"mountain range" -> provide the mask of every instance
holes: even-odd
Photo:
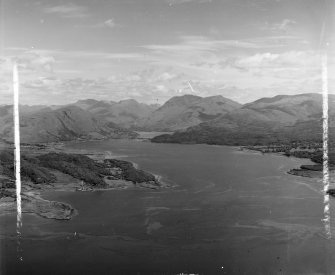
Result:
[[[135,126],[138,120],[148,117],[154,111],[159,108],[159,104],[148,104],[140,103],[133,99],[123,100],[118,102],[110,101],[99,101],[92,99],[85,100],[80,100],[70,106],[77,106],[92,113],[96,117],[107,121],[112,122],[122,127],[127,128],[131,128]]]
[[[154,142],[198,143],[234,145],[260,145],[272,143],[278,143],[289,142],[295,140],[301,140],[320,141],[322,137],[322,94],[312,94],[286,95],[281,95],[270,98],[263,98],[247,104],[226,114],[223,114],[212,120],[190,127],[183,131],[177,131],[171,135],[163,135],[153,138]],[[329,95],[329,112],[330,132],[333,136],[334,130],[334,109],[335,95]]]
[[[199,143],[237,145],[249,145],[280,142],[297,139],[319,140],[322,135],[322,94],[310,93],[311,94],[288,95],[280,95],[270,98],[262,98],[253,102],[242,105],[232,100],[219,96],[203,97],[192,95],[186,95],[173,97],[161,106],[140,103],[132,99],[117,102],[111,101],[100,101],[93,99],[80,100],[72,104],[61,106],[20,106],[20,113],[21,141],[29,143],[57,141],[79,139],[132,138],[138,137],[136,131],[156,131],[175,132],[170,135],[165,134],[154,138],[153,142]],[[0,108],[0,137],[10,141],[13,137],[13,127],[12,106],[3,104]],[[334,95],[329,95],[330,132],[333,133],[333,127],[335,119],[334,103],[335,99]]]
[[[92,113],[76,106],[66,106],[53,110],[47,107],[38,108],[35,110],[26,110],[22,107],[20,114],[20,134],[21,142],[30,143],[65,141],[77,139],[93,139],[116,138],[133,138],[138,137],[136,133],[120,127],[113,123],[96,118]],[[2,106],[0,109],[0,116],[1,120],[0,125],[0,137],[7,141],[13,141],[13,125],[12,106]]]
[[[169,100],[162,106],[153,112],[146,118],[139,120],[137,124],[138,128],[150,131],[173,131],[185,129],[203,122],[212,120],[220,116],[228,113],[241,107],[241,104],[221,96],[214,96],[202,98],[202,97],[191,95],[175,96]]]

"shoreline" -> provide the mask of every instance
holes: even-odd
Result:
[[[44,198],[42,192],[35,191],[31,191],[25,192],[25,191],[21,193],[22,199],[22,213],[27,214],[34,214],[43,218],[53,219],[58,220],[69,220],[75,216],[78,215],[78,211],[69,204],[68,203],[48,200]],[[1,212],[0,216],[9,214],[13,214],[17,211],[16,206],[16,202],[15,189],[12,194],[7,194],[10,196],[2,197],[0,200],[0,208]]]
[[[293,155],[287,155],[286,153],[282,152],[277,152],[269,151],[265,152],[261,150],[265,146],[261,146],[257,148],[252,149],[251,146],[241,146],[240,149],[243,153],[243,151],[250,152],[256,152],[262,155],[267,154],[275,155],[280,156],[291,158],[300,159],[306,159],[311,161],[313,163],[311,164],[305,165],[307,164],[302,164],[297,168],[293,168],[285,172],[287,174],[295,176],[311,178],[316,179],[321,179],[322,177],[322,168],[319,163],[315,162],[309,157],[305,156],[301,157]],[[329,167],[329,173],[335,175],[335,167],[331,165]],[[300,151],[303,152],[305,151]]]
[[[38,156],[51,153],[56,154],[64,154],[64,152],[74,155],[85,156],[100,165],[112,163],[117,165],[109,169],[114,172],[109,176],[104,176],[103,179],[105,186],[95,186],[79,180],[68,175],[62,174],[60,178],[56,175],[57,179],[55,182],[47,184],[36,184],[23,180],[22,192],[23,204],[23,213],[32,213],[45,218],[64,220],[69,220],[74,216],[78,215],[78,211],[68,204],[63,202],[50,201],[43,198],[43,192],[51,191],[54,192],[86,192],[123,190],[137,188],[155,190],[163,188],[171,188],[175,186],[163,181],[163,177],[152,173],[140,170],[138,164],[130,161],[112,159],[115,157],[111,151],[102,152],[93,150],[78,150],[71,148],[65,148],[66,143],[62,142],[56,143],[34,144],[23,144],[22,147],[23,154]],[[5,188],[2,187],[1,191],[0,204],[1,215],[16,211],[16,206],[15,189]],[[293,168],[285,173],[292,175],[313,178],[320,178],[320,171],[314,167],[318,165],[302,165],[298,168]],[[247,153],[268,154],[273,154],[277,156],[281,156],[310,159],[311,158],[293,156],[287,155],[283,152],[263,151],[261,146],[253,148],[250,146],[227,146],[234,150]],[[151,181],[136,182],[127,180],[119,176],[125,171],[120,168],[124,166],[131,171],[140,172],[144,175],[151,175]],[[70,143],[81,143],[81,140],[77,140]],[[56,173],[51,168],[50,170],[54,174]],[[123,160],[126,157],[118,157]]]
[[[22,181],[22,213],[36,214],[40,217],[59,220],[69,220],[80,213],[68,203],[54,201],[50,201],[43,198],[43,193],[48,191],[57,192],[84,192],[107,191],[123,190],[133,188],[155,190],[163,188],[171,188],[172,186],[167,183],[161,181],[161,177],[138,169],[130,162],[122,160],[112,159],[112,153],[92,152],[72,149],[70,152],[64,148],[65,143],[51,143],[42,145],[26,144],[22,145],[23,166]],[[12,213],[16,213],[16,196],[15,181],[13,175],[6,175],[0,176],[0,182],[1,186],[0,193],[0,215]],[[46,165],[47,163],[52,164],[54,160],[57,161],[59,157],[60,164],[64,166],[60,168]],[[0,161],[0,169],[9,171],[6,167],[6,163]],[[27,180],[26,169],[34,179]],[[69,157],[69,166],[62,163]],[[86,177],[88,180],[92,179],[91,183],[84,181],[82,177]],[[11,151],[8,151],[4,158],[11,156]],[[44,180],[43,183],[36,183],[36,176],[38,180]],[[95,169],[99,178],[94,177]],[[28,160],[33,160],[32,163],[24,163]],[[77,160],[78,166],[73,165]],[[39,160],[42,165],[36,164]],[[0,159],[3,152],[0,151]],[[13,161],[8,162],[12,166]],[[102,182],[98,184],[93,182]],[[82,173],[81,177],[78,173]]]

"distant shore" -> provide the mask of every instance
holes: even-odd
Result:
[[[315,164],[307,165],[302,165],[298,168],[294,168],[286,172],[289,174],[297,176],[320,179],[323,175],[322,158],[322,149],[321,144],[314,144],[314,147],[310,148],[295,146],[295,147],[287,145],[277,146],[244,146],[240,147],[240,150],[245,151],[251,151],[258,152],[263,154],[267,154],[269,153],[274,154],[278,154],[283,156],[307,159],[311,160]],[[335,175],[335,166],[331,160],[329,167],[330,173]]]

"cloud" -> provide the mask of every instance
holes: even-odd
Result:
[[[13,64],[15,61],[18,65],[20,72],[20,80],[25,79],[31,77],[35,77],[36,75],[53,74],[53,66],[56,61],[53,56],[42,52],[36,51],[31,51],[27,51],[17,52],[15,54],[11,55],[4,56],[0,56],[0,77],[3,82],[11,82]]]
[[[117,27],[117,25],[114,20],[115,19],[109,19],[104,22],[104,26],[111,28],[114,28],[116,25]]]
[[[282,30],[287,31],[289,27],[290,27],[295,24],[296,24],[296,21],[289,19],[284,19],[281,23],[276,26],[279,30]]]
[[[164,45],[146,45],[142,47],[149,51],[147,60],[153,64],[160,66],[169,66],[174,68],[180,72],[184,72],[194,78],[203,81],[210,81],[221,82],[225,79],[241,83],[240,85],[246,85],[257,82],[255,76],[260,75],[267,75],[272,77],[274,73],[282,70],[281,74],[284,74],[283,70],[291,71],[300,68],[305,69],[309,66],[314,64],[314,54],[311,52],[304,52],[284,51],[285,41],[296,41],[297,37],[281,35],[283,36],[273,36],[263,37],[241,40],[217,40],[202,36],[182,36],[179,43]],[[282,53],[278,52],[282,49]]]
[[[7,72],[11,69],[12,65],[11,58],[9,57],[0,57],[0,72],[2,73]]]
[[[71,3],[66,3],[66,4],[54,6],[52,7],[47,7],[43,8],[43,12],[50,14],[55,14],[65,18],[85,18],[89,16],[89,15],[88,11],[86,7]]]
[[[260,48],[257,44],[251,42],[238,40],[218,40],[210,39],[206,37],[202,36],[181,36],[180,38],[181,42],[174,44],[158,45],[160,44],[144,45],[143,48],[158,51],[181,52],[196,51],[209,51],[228,48]]]
[[[280,69],[295,68],[313,68],[317,67],[320,60],[319,54],[313,51],[288,51],[281,53],[269,53],[271,52],[260,53],[240,59],[235,62],[235,65],[242,67],[246,69],[251,69],[256,68],[262,70],[268,68],[276,68]]]
[[[20,68],[27,70],[33,71],[37,71],[52,72],[53,70],[53,64],[55,63],[55,59],[53,56],[47,55],[43,55],[35,51],[29,51],[22,54],[17,57],[17,62]]]
[[[11,87],[6,83],[0,83],[0,94],[2,95],[6,94],[11,93]]]
[[[257,99],[260,93],[265,96],[272,96],[279,93],[292,94],[299,92],[308,92],[313,88],[317,92],[317,86],[320,81],[320,74],[318,70],[316,53],[312,52],[287,51],[281,53],[263,52],[247,56],[236,56],[227,60],[217,59],[216,64],[213,60],[209,62],[210,66],[205,62],[200,63],[196,66],[189,65],[179,66],[159,64],[147,64],[139,70],[120,74],[112,73],[107,77],[92,77],[94,76],[65,78],[49,77],[36,77],[23,83],[24,90],[22,97],[22,102],[37,100],[42,104],[44,99],[43,94],[48,94],[47,101],[53,101],[58,104],[62,104],[72,102],[82,98],[93,98],[103,100],[119,100],[127,98],[133,98],[142,102],[155,102],[158,98],[160,103],[173,96],[191,92],[188,83],[189,81],[198,95],[203,96],[208,96],[220,94],[239,101],[244,102]],[[220,63],[226,63],[222,67]]]
[[[116,23],[115,19],[111,18],[106,20],[105,21],[94,24],[83,24],[77,25],[74,27],[79,28],[90,28],[94,29],[101,28],[109,28],[111,29],[122,26],[120,24]]]
[[[266,30],[274,32],[287,32],[297,23],[295,20],[289,19],[285,18],[287,19],[284,19],[280,22],[273,23],[271,24],[267,22],[261,28],[262,30]]]
[[[151,102],[156,99],[165,100],[174,95],[182,93],[190,93],[189,81],[198,95],[205,96],[228,93],[228,89],[218,90],[223,87],[236,87],[234,98],[243,101],[243,92],[246,100],[257,96],[256,91],[272,95],[289,91],[303,92],[310,87],[303,89],[304,85],[309,85],[309,80],[320,74],[319,54],[313,51],[294,51],[283,48],[268,49],[264,46],[286,36],[256,38],[239,42],[242,48],[233,48],[238,41],[226,40],[215,40],[200,36],[183,36],[179,43],[164,45],[147,45],[138,52],[113,53],[93,51],[35,50],[12,54],[20,57],[20,61],[22,73],[20,77],[25,89],[21,99],[25,102],[35,100],[40,103],[44,99],[43,94],[48,94],[48,100],[54,100],[56,104],[70,102],[83,98],[93,98],[111,100],[117,100],[132,97],[140,101]],[[335,60],[329,58],[329,72],[334,66]],[[0,58],[0,67],[5,65],[7,58]],[[79,68],[79,71],[72,71]]]
[[[143,54],[135,53],[137,52],[119,53],[100,52],[98,51],[67,51],[55,50],[57,51],[53,51],[53,54],[61,57],[65,59],[74,58],[88,58],[109,59],[139,59],[143,58]]]
[[[162,81],[168,81],[173,79],[177,76],[176,75],[168,72],[166,72],[162,73],[162,74],[158,76],[158,79]]]
[[[143,45],[142,47],[146,49],[154,51],[157,53],[168,53],[178,55],[191,55],[196,56],[199,54],[220,52],[221,51],[227,54],[230,53],[226,51],[230,51],[253,50],[268,48],[278,48],[283,47],[292,42],[299,42],[300,38],[293,36],[280,35],[282,36],[275,36],[259,37],[247,39],[233,40],[224,40],[212,39],[208,37],[202,36],[180,36],[180,43],[170,44],[159,44]]]
[[[55,87],[60,85],[61,84],[61,80],[54,77],[38,77],[37,79],[29,80],[23,83],[23,87],[33,89],[42,89],[45,91],[51,90]]]
[[[194,3],[201,4],[206,3],[210,3],[213,1],[211,0],[166,0],[166,1],[170,6],[174,5],[187,4]]]
[[[67,78],[61,78],[54,76],[50,77],[37,77],[24,81],[22,85],[23,89],[21,100],[29,104],[34,104],[33,100],[38,100],[39,103],[46,104],[47,100],[62,104],[72,102],[82,98],[93,98],[105,100],[119,100],[127,98],[133,98],[140,101],[155,102],[157,98],[167,100],[169,97],[178,94],[177,89],[181,87],[185,75],[172,72],[173,68],[155,68],[151,67],[146,69],[127,74],[119,75],[113,74],[108,77],[92,78],[77,77]],[[48,94],[48,97],[43,97],[42,94]],[[40,95],[40,99],[36,98]]]
[[[6,51],[10,51],[13,56],[25,57],[27,55],[31,55],[47,57],[51,59],[62,59],[63,61],[68,60],[72,58],[81,58],[116,59],[137,59],[144,58],[144,55],[136,52],[117,53],[119,52],[114,53],[102,51],[89,51],[77,50],[73,51],[69,50],[60,50],[54,49],[56,50],[36,49],[32,50],[28,48],[21,48],[17,49],[9,48],[5,48]],[[9,57],[0,57],[0,64],[5,61]]]

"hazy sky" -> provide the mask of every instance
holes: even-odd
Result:
[[[0,104],[11,103],[11,63],[14,58],[20,63],[21,102],[29,104],[61,104],[87,98],[106,100],[119,100],[127,98],[134,98],[142,102],[161,103],[173,96],[187,93],[207,96],[220,94],[243,103],[265,96],[321,91],[320,72],[320,48],[328,41],[329,67],[331,77],[334,62],[332,46],[333,20],[335,13],[335,1],[311,0],[82,0],[78,1],[46,0],[0,0]],[[331,78],[330,85],[334,86]]]

